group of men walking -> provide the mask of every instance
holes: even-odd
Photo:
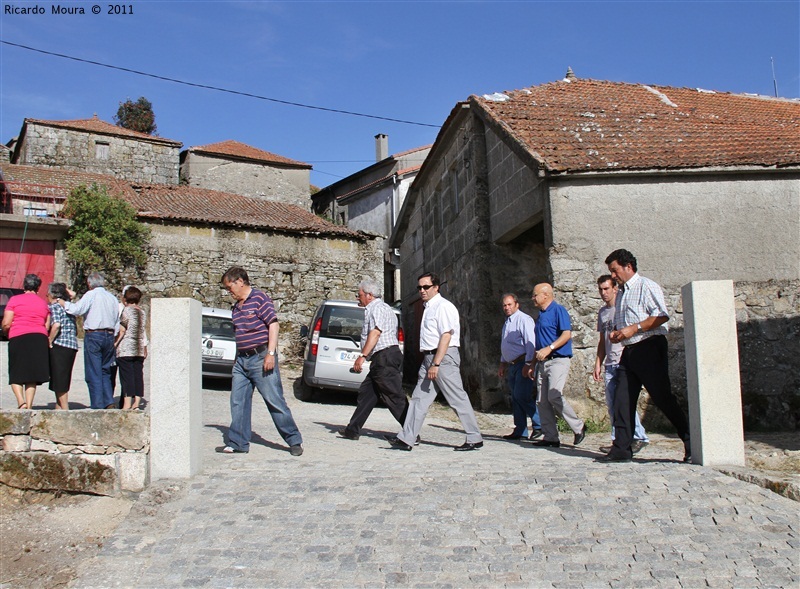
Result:
[[[393,447],[409,452],[419,443],[421,427],[439,391],[459,417],[467,439],[455,451],[473,451],[483,447],[483,439],[460,373],[460,322],[457,308],[440,294],[440,278],[429,272],[418,277],[417,289],[424,305],[418,344],[423,358],[410,402],[402,389],[402,354],[398,346],[396,313],[381,299],[380,285],[368,279],[360,283],[357,298],[365,313],[361,337],[361,352],[352,369],[361,373],[367,360],[371,364],[359,391],[357,405],[348,425],[338,430],[340,437],[356,441],[373,408],[382,400],[401,427],[396,435],[385,436]],[[668,315],[663,293],[658,284],[638,274],[636,257],[623,249],[612,252],[605,260],[610,273],[597,278],[598,291],[604,303],[598,314],[597,329],[600,334],[593,375],[599,382],[603,369],[607,404],[612,422],[612,445],[603,448],[602,462],[626,462],[649,441],[635,409],[643,385],[652,399],[674,425],[685,446],[684,461],[691,461],[688,420],[672,394],[668,371],[666,338]],[[534,446],[558,448],[561,444],[557,427],[557,417],[563,418],[573,432],[575,447],[584,440],[587,428],[563,394],[573,353],[571,323],[568,311],[554,299],[553,285],[542,283],[534,286],[532,299],[539,312],[537,320],[521,311],[517,296],[511,292],[502,296],[502,307],[506,317],[501,336],[501,357],[497,375],[505,379],[510,389],[514,428],[505,440],[531,440]],[[224,275],[222,283],[236,301],[233,311],[238,353],[233,373],[231,400],[232,422],[224,454],[249,451],[251,399],[254,387],[262,394],[277,428],[295,456],[302,454],[302,439],[283,396],[277,362],[277,317],[270,297],[251,286],[242,268],[233,268]]]

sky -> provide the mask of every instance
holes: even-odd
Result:
[[[570,66],[578,78],[774,95],[773,66],[779,97],[800,98],[800,0],[743,2],[580,1],[378,1],[358,2],[312,1],[278,2],[261,1],[129,0],[125,5],[66,0],[59,2],[3,1],[0,16],[0,138],[4,144],[18,135],[25,118],[61,120],[98,117],[111,123],[121,102],[143,96],[153,103],[159,136],[182,142],[184,149],[231,139],[312,165],[311,182],[322,188],[375,162],[375,134],[388,134],[390,154],[433,143],[439,128],[457,103],[471,96],[517,89],[561,80]],[[406,123],[306,108],[144,76],[22,48],[18,45],[186,82],[310,106],[400,120]],[[83,8],[85,14],[52,14],[52,6]],[[15,14],[34,5],[44,9],[44,14]]]

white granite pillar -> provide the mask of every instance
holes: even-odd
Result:
[[[201,441],[202,421],[201,335],[202,305],[197,301],[186,298],[151,299],[151,317],[149,358],[151,363],[150,410],[151,437],[150,458],[151,479],[176,478],[190,478],[201,469],[202,445]]]
[[[741,393],[733,283],[729,280],[692,282],[682,287],[689,412],[693,463],[708,465],[745,465]]]

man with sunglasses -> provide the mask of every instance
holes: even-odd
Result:
[[[472,405],[464,389],[460,373],[460,320],[456,307],[439,294],[440,279],[435,273],[424,273],[418,279],[418,290],[425,307],[422,318],[420,334],[420,350],[424,356],[403,428],[396,436],[387,436],[387,440],[395,447],[407,451],[411,451],[419,434],[428,410],[436,397],[437,391],[441,391],[450,406],[458,415],[466,434],[465,443],[453,449],[457,451],[472,451],[484,446]]]

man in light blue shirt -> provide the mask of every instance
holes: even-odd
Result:
[[[502,296],[502,306],[506,319],[503,326],[501,340],[501,359],[497,375],[506,381],[511,392],[512,413],[514,421],[514,429],[511,434],[503,435],[504,439],[515,440],[525,438],[535,440],[542,436],[541,427],[534,395],[534,381],[522,375],[524,365],[532,361],[535,351],[535,322],[530,316],[519,310],[518,297],[511,292]],[[532,426],[529,433],[527,420],[530,416]]]
[[[113,393],[112,368],[115,362],[114,339],[119,323],[119,304],[116,298],[104,288],[105,281],[103,275],[94,271],[87,278],[88,292],[75,302],[71,302],[58,299],[58,303],[71,315],[84,317],[84,351],[85,379],[89,390],[91,409],[107,409],[114,408]],[[76,293],[68,291],[73,298]]]

